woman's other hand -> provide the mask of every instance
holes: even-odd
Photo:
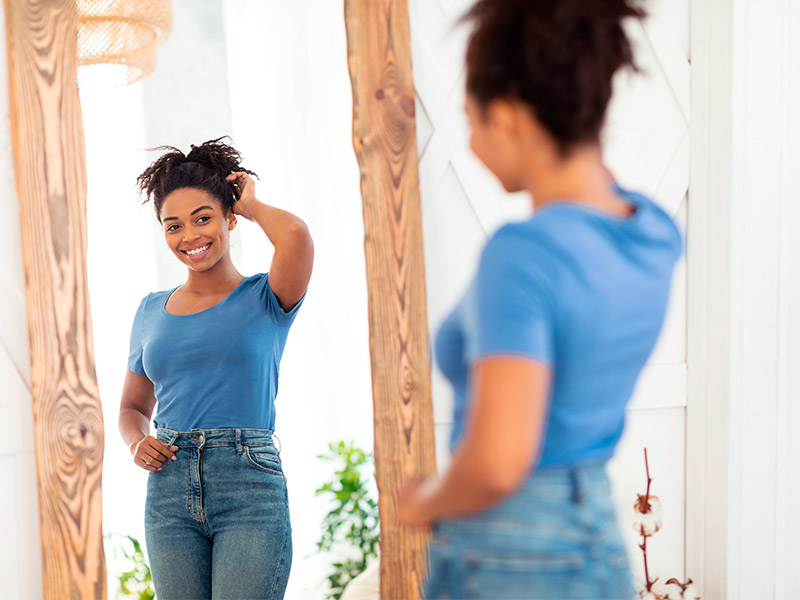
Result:
[[[407,481],[399,490],[397,504],[397,520],[401,523],[414,527],[429,527],[434,519],[429,515],[428,506],[430,502],[431,493],[437,482],[437,478],[417,476]]]
[[[168,446],[167,443],[148,435],[140,440],[131,447],[131,452],[134,458],[134,463],[138,466],[148,471],[160,471],[165,460],[177,460],[175,453],[179,448],[176,446]]]
[[[258,201],[255,196],[255,183],[251,176],[244,172],[236,172],[227,176],[226,180],[233,184],[237,191],[238,197],[232,208],[234,214],[240,215],[249,220],[254,220],[251,208],[251,204]]]

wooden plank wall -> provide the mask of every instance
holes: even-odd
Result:
[[[414,95],[407,0],[344,0],[348,45],[348,61],[353,91],[353,143],[360,167],[365,229],[365,245],[368,285],[368,303],[374,413],[376,474],[380,497],[381,539],[381,598],[417,599],[426,576],[427,533],[398,526],[396,519],[396,490],[411,476],[435,472],[434,434],[428,342],[423,247],[419,187]]]
[[[104,434],[102,416],[94,364],[86,272],[86,175],[82,121],[77,85],[77,17],[75,0],[5,0],[13,151],[21,220],[31,361],[31,374],[43,558],[44,597],[51,600],[105,598],[105,567],[102,538],[101,482]]]

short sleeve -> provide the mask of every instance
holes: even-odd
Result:
[[[286,311],[282,308],[275,294],[269,284],[269,273],[259,275],[253,289],[264,305],[274,317],[277,321],[289,324],[293,322],[300,307],[303,303],[305,298],[305,294],[290,310]]]
[[[147,301],[147,296],[142,300],[136,312],[134,319],[131,333],[129,355],[127,364],[127,368],[132,372],[141,375],[145,375],[142,358],[143,356],[142,333],[145,309]]]
[[[513,355],[527,357],[552,365],[554,358],[554,330],[555,312],[552,265],[548,264],[549,255],[545,249],[530,240],[530,234],[508,226],[497,232],[488,243],[483,251],[475,283],[475,343],[469,359],[473,361],[483,357],[497,355]]]

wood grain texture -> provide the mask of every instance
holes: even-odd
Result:
[[[364,217],[375,436],[375,455],[381,522],[381,598],[417,599],[427,573],[426,561],[428,534],[400,526],[395,519],[397,490],[409,477],[435,472],[435,455],[426,308],[424,264],[412,68],[407,0],[344,0],[349,66],[353,92],[353,141],[360,168]]]
[[[101,482],[103,449],[103,421],[95,372],[86,271],[86,175],[83,130],[77,83],[76,33],[77,19],[75,0],[5,0],[13,151],[21,219],[31,362],[31,374],[43,560],[44,597],[49,600],[105,598],[105,566],[102,538]]]

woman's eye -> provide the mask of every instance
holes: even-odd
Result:
[[[175,231],[180,227],[177,225],[169,225],[166,230],[167,232],[171,232]]]
[[[197,219],[198,224],[199,223],[203,223],[206,222],[211,219],[210,218],[209,216],[202,216]]]

